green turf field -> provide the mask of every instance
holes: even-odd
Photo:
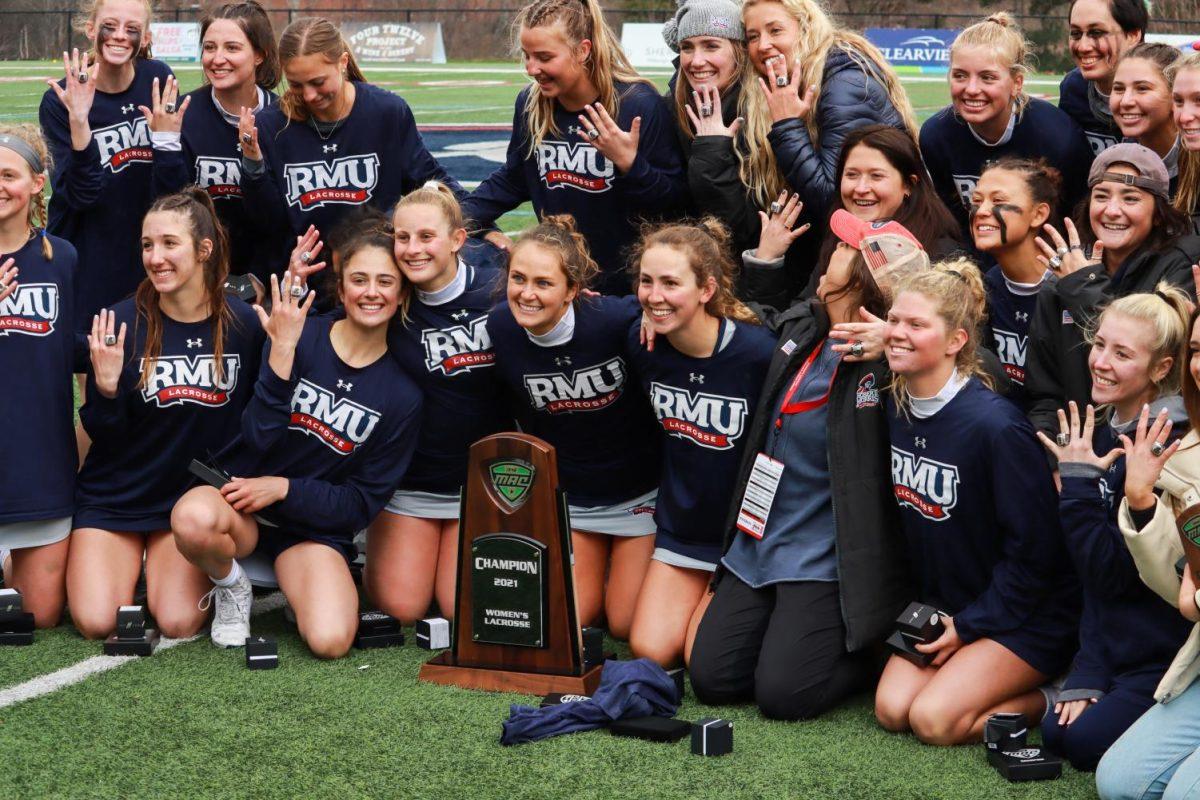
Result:
[[[335,663],[310,657],[293,629],[278,609],[254,617],[254,632],[279,637],[281,668],[266,672],[247,671],[241,651],[218,651],[204,637],[172,647],[146,660],[103,660],[99,643],[85,642],[68,626],[38,634],[34,647],[0,649],[0,798],[91,797],[309,797],[530,798],[807,798],[925,800],[961,798],[1093,798],[1093,778],[1067,769],[1062,780],[1040,784],[1008,784],[985,763],[982,747],[930,748],[907,736],[888,735],[875,726],[867,694],[817,721],[793,724],[764,721],[752,707],[708,709],[688,694],[679,717],[723,716],[735,723],[735,752],[711,760],[690,755],[688,744],[653,744],[592,732],[506,749],[499,745],[500,724],[512,702],[531,702],[535,698],[472,692],[417,683],[418,666],[429,654],[411,644],[387,651],[357,651]],[[524,77],[514,64],[472,63],[440,67],[368,67],[368,77],[406,96],[419,122],[507,122]],[[55,64],[0,63],[0,120],[34,121],[46,79],[61,74]],[[904,78],[922,120],[948,100],[941,78]],[[1040,76],[1029,83],[1031,91],[1054,98],[1058,77]],[[185,65],[175,67],[185,90],[199,84],[199,68]],[[529,224],[533,215],[526,207],[504,218],[509,230]],[[668,76],[652,75],[661,88]]]
[[[642,798],[912,798],[1084,798],[1093,796],[1091,776],[1068,771],[1061,780],[1040,784],[1008,784],[985,763],[981,746],[947,749],[924,747],[911,737],[886,734],[875,725],[866,695],[813,723],[766,722],[751,707],[708,709],[688,696],[678,716],[692,720],[716,714],[734,722],[735,753],[713,760],[690,755],[688,743],[660,744],[615,738],[600,730],[504,749],[497,742],[509,704],[534,702],[532,697],[473,692],[418,683],[415,674],[428,653],[410,644],[398,649],[354,652],[338,662],[320,662],[309,656],[279,610],[254,618],[254,631],[280,639],[280,668],[262,673],[246,670],[241,651],[221,651],[201,639],[120,666],[44,696],[6,707],[8,689],[0,689],[0,797],[217,797]],[[0,688],[98,654],[100,647],[64,629],[40,634],[33,648],[0,650]]]
[[[511,123],[515,96],[527,82],[521,66],[510,62],[468,62],[441,66],[366,64],[365,71],[369,79],[402,95],[411,106],[418,123]],[[62,77],[61,62],[6,62],[0,65],[0,121],[36,121],[38,108],[48,79]],[[903,81],[920,120],[925,119],[949,101],[944,77],[905,75]],[[1027,80],[1028,91],[1037,96],[1056,101],[1060,75],[1036,75]],[[526,204],[501,218],[500,227],[507,232],[514,232],[534,223],[532,207]],[[199,64],[172,64],[183,90],[189,91],[202,83]],[[665,90],[670,73],[660,70],[644,70],[661,90]]]

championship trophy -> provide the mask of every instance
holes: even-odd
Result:
[[[476,689],[543,695],[554,693],[592,695],[598,685],[603,664],[585,662],[582,635],[576,608],[569,521],[565,494],[558,487],[555,449],[548,443],[526,434],[499,433],[477,441],[470,449],[468,471],[461,504],[455,612],[451,647],[423,665],[418,676],[423,681]]]

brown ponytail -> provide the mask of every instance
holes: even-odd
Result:
[[[711,316],[760,325],[759,317],[735,296],[733,289],[737,268],[731,254],[731,236],[726,226],[715,217],[707,216],[697,221],[643,226],[642,234],[631,255],[629,271],[633,279],[635,291],[643,257],[648,249],[658,246],[669,247],[685,255],[698,285],[702,286],[711,278],[716,282],[716,290],[705,306],[705,311]]]
[[[229,272],[229,247],[227,234],[219,221],[211,199],[206,191],[196,186],[192,186],[182,191],[157,199],[147,213],[171,212],[183,216],[187,222],[195,251],[198,255],[201,242],[206,239],[212,243],[211,253],[203,263],[205,292],[212,324],[213,353],[216,381],[224,381],[223,347],[227,328],[234,320],[233,313],[227,302],[223,287]],[[159,294],[148,276],[139,285],[135,294],[136,317],[134,323],[135,327],[144,320],[147,327],[146,341],[142,356],[142,368],[138,386],[143,388],[153,372],[155,362],[161,354],[163,325]]]
[[[558,257],[569,287],[577,289],[580,293],[588,288],[601,270],[591,255],[586,239],[577,229],[572,215],[546,215],[539,224],[521,234],[517,242],[510,251],[506,271],[520,248],[528,244],[537,244],[555,253]]]

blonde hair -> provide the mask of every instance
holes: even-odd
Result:
[[[638,74],[621,48],[618,38],[603,18],[602,10],[596,0],[535,0],[520,9],[513,23],[515,51],[520,52],[520,30],[561,24],[565,40],[573,50],[587,39],[593,46],[585,66],[588,77],[599,96],[598,100],[614,120],[618,118],[620,102],[615,83],[642,83],[653,88],[653,84]],[[533,86],[528,89],[525,105],[529,143],[526,156],[532,157],[541,141],[550,134],[562,134],[554,120],[555,100],[544,96]]]
[[[1178,159],[1178,186],[1174,204],[1175,208],[1190,215],[1194,214],[1200,206],[1200,152],[1181,147]],[[1200,51],[1193,51],[1179,58],[1163,71],[1173,92],[1176,79],[1179,73],[1188,70],[1200,70]]]
[[[948,331],[965,330],[968,340],[955,356],[955,369],[961,376],[976,377],[987,386],[994,389],[994,379],[984,368],[979,353],[982,324],[986,316],[986,295],[982,275],[974,262],[962,257],[936,263],[926,270],[914,271],[900,277],[892,292],[893,299],[905,292],[920,294],[935,304],[937,314],[944,322]],[[906,415],[911,405],[906,376],[894,374],[890,386],[893,402]]]
[[[798,59],[800,73],[799,84],[801,92],[815,86],[819,103],[823,73],[830,48],[840,47],[865,73],[881,82],[913,141],[917,142],[918,126],[906,93],[896,74],[880,51],[863,36],[848,29],[835,27],[819,0],[746,0],[743,6],[743,19],[748,8],[764,2],[777,2],[798,23],[800,39],[796,52],[790,55],[788,67],[790,75],[793,60]],[[745,120],[743,129],[747,152],[739,171],[743,183],[751,189],[755,201],[764,209],[784,190],[785,184],[768,138],[772,123],[770,111],[758,84],[758,77],[751,60],[747,59],[742,78],[741,115]],[[815,107],[805,123],[814,147],[820,148],[820,134]]]
[[[443,183],[436,181],[428,181],[421,187],[401,197],[392,213],[392,219],[402,207],[413,205],[428,205],[436,207],[441,212],[451,231],[465,228],[464,217],[460,203],[451,189]]]
[[[1175,359],[1171,369],[1161,381],[1155,384],[1158,396],[1180,394],[1187,360],[1179,355],[1185,352],[1190,335],[1191,306],[1188,295],[1179,288],[1161,280],[1152,292],[1135,293],[1118,298],[1107,305],[1089,328],[1087,339],[1091,345],[1105,316],[1111,313],[1119,314],[1151,326],[1153,333],[1151,344],[1151,370],[1167,356]]]
[[[81,0],[75,18],[74,27],[77,33],[87,37],[87,26],[95,23],[99,12],[106,0]],[[141,0],[146,12],[146,19],[145,28],[142,32],[142,40],[141,45],[135,57],[147,59],[152,57],[150,36],[151,32],[150,28],[154,15],[152,0]],[[94,62],[97,54],[94,47],[89,52]]]
[[[46,190],[50,188],[49,175],[53,170],[52,159],[40,129],[35,125],[28,123],[16,124],[0,125],[0,136],[4,135],[13,136],[31,147],[41,160],[43,167],[42,175],[47,179],[42,191],[31,195],[27,213],[28,223],[31,228],[40,231],[42,255],[48,261],[53,259],[53,249],[45,230],[48,220]],[[22,159],[23,163],[33,175],[33,168]]]
[[[707,216],[696,222],[685,222],[643,226],[642,234],[631,255],[629,271],[636,285],[645,253],[655,246],[669,247],[685,255],[698,285],[703,287],[710,277],[716,282],[716,290],[705,306],[705,310],[711,317],[732,319],[742,322],[760,324],[759,317],[734,294],[734,280],[737,270],[731,254],[731,236],[726,226],[715,217]]]
[[[951,69],[955,53],[966,47],[985,47],[1003,64],[1007,64],[1010,74],[1015,80],[1018,75],[1027,75],[1031,70],[1030,59],[1032,46],[1008,12],[999,11],[965,28],[955,39],[950,48]],[[1030,98],[1022,88],[1015,101],[1018,119],[1028,105]]]
[[[285,28],[279,40],[279,61],[282,69],[291,59],[301,56],[320,54],[331,63],[337,63],[344,53],[348,58],[345,79],[366,83],[365,77],[340,31],[329,19],[321,17],[304,17],[296,20]],[[301,98],[290,90],[281,93],[278,101],[280,109],[290,121],[307,121],[310,115]]]
[[[558,257],[569,287],[579,289],[576,302],[600,272],[599,266],[591,256],[586,238],[576,228],[574,217],[568,214],[546,216],[540,223],[522,233],[510,251],[505,268],[506,274],[519,250],[529,244],[537,244],[555,253]]]

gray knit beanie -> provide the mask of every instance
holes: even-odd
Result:
[[[695,36],[707,36],[730,39],[736,41],[744,41],[744,31],[741,15],[741,3],[734,0],[678,0],[678,8],[673,18],[665,23],[662,31],[665,43],[675,52],[679,53],[681,41]]]

